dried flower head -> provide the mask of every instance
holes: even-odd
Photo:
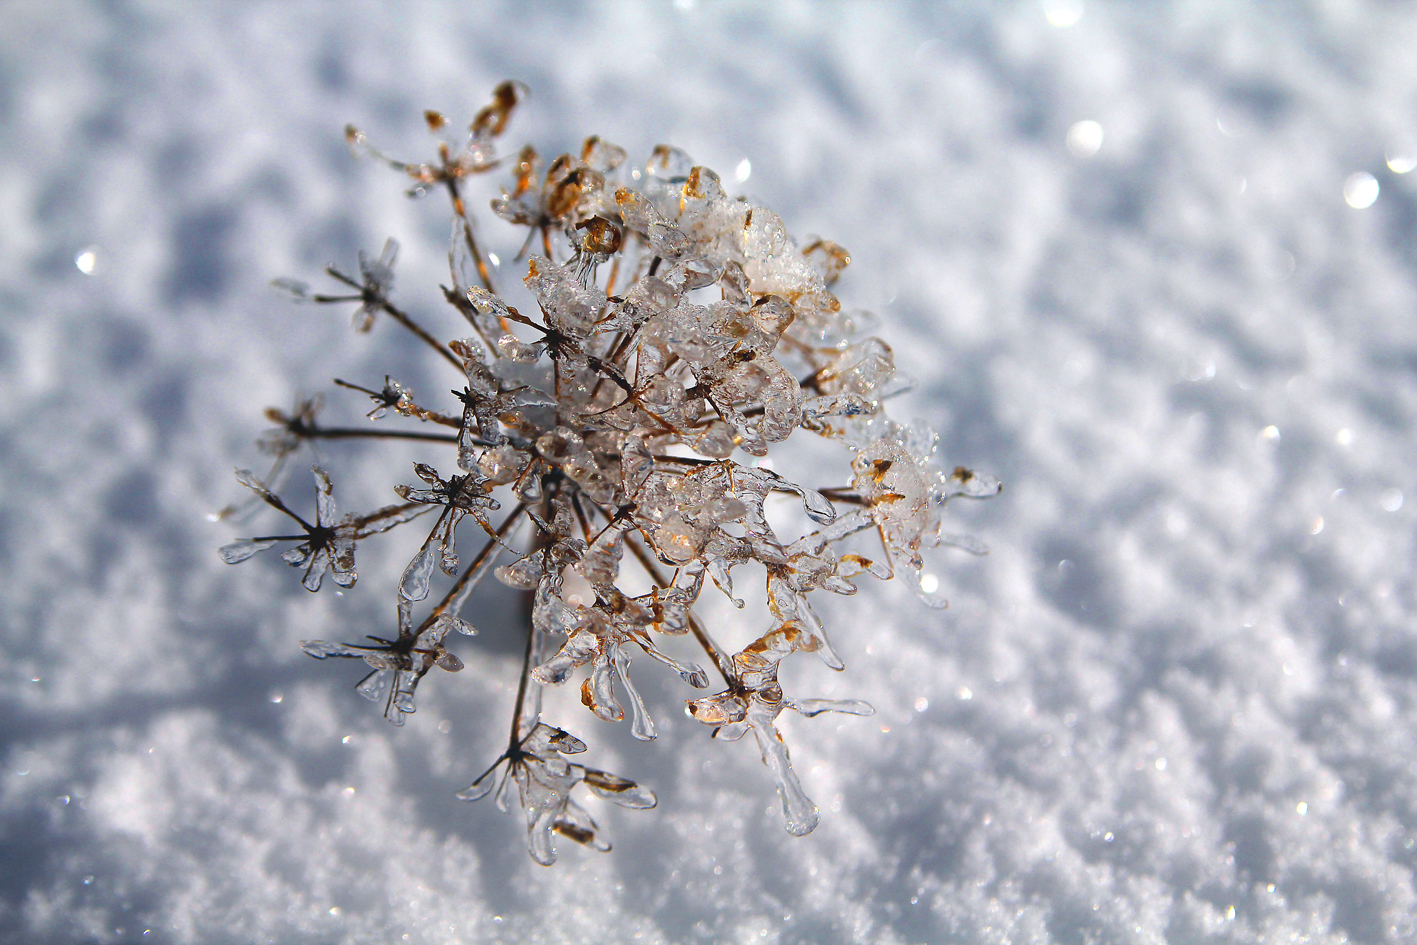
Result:
[[[782,710],[872,714],[865,702],[790,698],[777,675],[783,659],[813,652],[831,669],[844,668],[810,600],[815,592],[854,595],[858,576],[905,576],[927,603],[943,606],[922,581],[922,550],[942,542],[983,554],[977,539],[941,532],[941,513],[952,498],[994,495],[998,480],[960,467],[947,474],[935,461],[935,434],[922,424],[901,425],[886,415],[886,400],[905,388],[884,340],[863,336],[861,314],[844,311],[831,288],[851,259],[842,247],[819,239],[801,249],[772,210],[726,194],[716,173],[661,145],[642,168],[629,168],[623,150],[595,136],[546,167],[530,146],[502,161],[497,143],[525,89],[505,82],[473,121],[460,148],[443,143],[433,163],[404,163],[373,150],[359,131],[347,129],[351,145],[413,178],[412,195],[445,188],[453,206],[450,287],[443,289],[463,336],[441,342],[391,300],[397,243],[388,241],[378,259],[359,256],[360,279],[327,269],[348,291],[325,295],[286,279],[276,284],[299,302],[356,304],[355,328],[367,332],[381,313],[402,325],[457,370],[451,397],[435,405],[387,376],[379,389],[336,381],[371,398],[370,428],[329,428],[316,423],[318,400],[267,414],[279,427],[261,441],[280,465],[303,444],[325,438],[406,438],[446,444],[443,459],[414,465],[418,484],[392,483],[403,504],[337,519],[329,476],[317,466],[317,520],[308,524],[247,471],[237,477],[266,503],[298,522],[304,534],[243,539],[221,549],[232,564],[280,541],[299,542],[284,555],[314,592],[328,570],[343,587],[354,584],[354,542],[436,510],[436,520],[397,586],[398,636],[352,644],[305,642],[310,656],[361,659],[371,671],[358,685],[396,725],[414,711],[414,690],[434,666],[456,672],[463,663],[447,646],[448,630],[473,633],[459,612],[486,573],[531,597],[523,664],[505,752],[461,797],[473,800],[491,792],[493,771],[504,765],[499,806],[515,781],[527,822],[529,852],[539,864],[555,860],[554,835],[608,850],[593,820],[570,796],[577,784],[626,807],[652,807],[655,795],[629,780],[564,760],[586,749],[577,737],[540,721],[540,689],[581,677],[581,701],[602,721],[630,721],[636,738],[655,738],[654,717],[630,679],[632,657],[642,652],[700,690],[710,688],[710,670],[667,651],[674,637],[700,649],[721,681],[721,692],[687,701],[689,714],[729,741],[752,732],[780,793],[789,833],[810,833],[819,816],[795,774],[775,721]],[[524,282],[535,309],[522,313],[495,286],[462,194],[477,176],[510,170],[510,178],[491,208],[506,223],[523,229]],[[737,605],[733,570],[752,561],[764,569],[771,626],[736,654],[725,651],[693,610],[708,581]],[[800,430],[843,446],[840,468],[819,469],[812,484],[791,481],[769,465]],[[768,517],[779,497],[801,504],[799,525],[785,535]],[[470,517],[485,542],[464,566],[456,542],[458,526]],[[453,583],[419,622],[414,615],[430,597],[436,565]],[[430,130],[445,130],[448,119],[429,112]]]

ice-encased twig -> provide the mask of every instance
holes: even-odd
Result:
[[[691,713],[727,741],[753,733],[781,795],[789,832],[808,833],[817,819],[774,724],[780,711],[870,713],[858,700],[793,699],[781,692],[778,664],[799,650],[815,651],[833,669],[843,668],[813,605],[815,591],[854,595],[856,575],[902,576],[926,599],[921,549],[947,543],[981,554],[983,543],[940,528],[947,502],[997,493],[997,479],[959,467],[947,474],[936,461],[937,437],[925,424],[900,425],[887,415],[887,401],[906,387],[888,343],[867,335],[869,319],[842,306],[831,290],[850,258],[845,248],[821,239],[800,248],[776,213],[728,193],[719,177],[676,149],[661,146],[642,169],[626,174],[623,150],[593,135],[580,150],[544,164],[530,147],[502,164],[497,140],[524,91],[505,82],[470,126],[467,142],[443,142],[434,160],[413,164],[390,159],[350,128],[350,144],[411,178],[416,192],[445,187],[453,207],[445,298],[472,327],[472,338],[437,340],[390,300],[398,244],[388,241],[377,259],[361,252],[357,278],[329,270],[349,291],[324,296],[290,280],[280,286],[300,302],[354,303],[356,329],[367,330],[381,313],[401,323],[460,370],[456,404],[433,411],[387,377],[382,391],[358,388],[375,400],[371,420],[389,410],[454,429],[444,433],[316,428],[312,409],[274,417],[278,464],[307,439],[364,436],[453,441],[458,474],[444,481],[429,464],[416,467],[424,486],[399,488],[408,505],[385,514],[337,519],[328,478],[318,469],[315,525],[303,521],[251,476],[256,497],[298,521],[305,535],[257,535],[226,545],[222,557],[236,563],[281,540],[295,543],[283,554],[313,591],[325,573],[352,585],[354,541],[437,506],[440,514],[398,582],[399,637],[362,644],[306,643],[312,657],[361,658],[373,671],[361,685],[397,724],[413,710],[416,686],[433,666],[456,671],[462,662],[443,645],[448,632],[473,632],[457,613],[487,572],[532,596],[523,667],[505,754],[461,796],[482,796],[506,763],[497,793],[500,806],[519,788],[532,858],[549,864],[558,833],[598,849],[608,848],[593,820],[568,797],[576,783],[633,808],[648,806],[653,796],[628,781],[565,762],[573,737],[540,721],[540,687],[582,677],[582,702],[602,720],[629,719],[635,737],[653,737],[655,724],[629,673],[634,644],[696,688],[707,688],[706,671],[661,649],[656,634],[692,636],[725,679],[723,691],[691,702]],[[526,286],[536,308],[523,315],[496,294],[465,198],[473,178],[501,165],[512,177],[493,209],[503,220],[526,229]],[[741,607],[743,564],[765,567],[772,628],[736,655],[725,652],[693,610],[706,575]],[[850,469],[823,462],[803,484],[737,457],[776,455],[799,428],[850,451]],[[471,514],[492,539],[459,577],[455,530]],[[529,553],[500,568],[495,563],[515,520],[534,522]],[[429,596],[435,565],[456,581],[415,630],[410,611]],[[777,518],[769,496],[796,493],[810,524]],[[496,492],[520,503],[495,534],[484,516]],[[629,591],[620,567],[627,548],[652,585]],[[845,543],[869,529],[879,536],[882,551]],[[428,128],[441,132],[448,119],[430,111]]]

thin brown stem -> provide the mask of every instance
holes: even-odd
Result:
[[[445,359],[460,371],[464,370],[463,362],[446,347],[404,313],[387,300],[381,300],[380,308],[419,338],[434,349]]]
[[[519,521],[526,509],[525,503],[518,503],[467,568],[460,576],[442,600],[433,610],[420,626],[419,633],[427,628],[451,606],[471,591],[469,584],[475,585],[485,574],[491,558],[503,546],[502,542]]]
[[[719,465],[722,461],[670,455],[662,454],[655,454],[652,458],[657,462],[670,463],[697,467]]]
[[[306,430],[305,435],[312,439],[378,438],[385,439],[406,439],[457,443],[457,435],[431,432],[391,430],[384,431],[355,428],[328,428],[319,427]]]
[[[490,275],[489,269],[475,237],[470,219],[467,214],[455,179],[449,178],[446,182],[456,216],[461,220],[465,241],[478,272],[479,278],[483,286],[488,292],[496,294]]]
[[[496,294],[491,278],[489,269],[475,236],[471,221],[464,215],[462,219],[465,240],[473,257],[479,276],[484,288],[491,293]]]
[[[851,489],[847,488],[830,487],[818,490],[823,496],[831,501],[859,505],[868,505],[866,499]]]
[[[408,502],[401,504],[387,507],[354,519],[353,524],[362,529],[373,523],[402,514],[422,505],[422,503]]]
[[[518,752],[521,738],[520,734],[524,717],[532,663],[537,651],[538,633],[534,618],[534,596],[532,602],[532,612],[527,619],[527,637],[515,708],[510,729],[508,753],[513,754]],[[545,548],[550,542],[549,536],[540,529],[536,529],[531,553],[535,553]],[[559,489],[552,488],[544,498],[543,513],[552,508]]]
[[[710,657],[727,685],[732,685],[735,677],[730,659],[712,639],[693,613],[692,609],[686,608],[686,612],[690,629],[695,638]],[[667,588],[672,585],[664,576],[658,565],[648,551],[626,534],[625,544],[657,585],[662,588]]]
[[[607,296],[613,296],[615,284],[617,280],[621,263],[622,256],[618,253],[613,257],[611,269],[608,275],[605,289]]]
[[[590,522],[582,505],[580,499],[583,493],[578,490],[571,494],[571,504],[582,530],[583,534],[588,546],[592,543],[592,539]]]
[[[524,708],[537,632],[534,625],[529,622],[516,702],[516,707],[511,723],[508,752],[510,755],[518,750],[521,739],[520,733]]]
[[[328,266],[325,271],[332,277],[359,291],[359,295],[356,300],[361,300],[368,304],[377,304],[380,309],[389,315],[448,360],[461,371],[463,368],[462,362],[445,346],[384,297],[381,289],[375,286],[365,286],[346,275],[333,266]],[[316,296],[313,301],[339,301],[338,297]]]

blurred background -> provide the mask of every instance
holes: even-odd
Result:
[[[1417,10],[1397,3],[731,3],[9,3],[0,3],[0,697],[0,939],[30,942],[1398,942],[1412,939],[1417,831],[1417,642],[1412,574],[1417,448]],[[481,636],[456,644],[468,670],[427,680],[416,717],[396,732],[351,690],[359,671],[304,658],[299,639],[354,639],[392,626],[392,589],[416,535],[362,545],[357,589],[308,595],[275,557],[228,569],[215,549],[241,531],[207,516],[240,496],[230,469],[256,465],[262,409],[391,373],[418,391],[446,381],[424,351],[388,323],[357,337],[344,311],[292,306],[268,287],[400,240],[396,298],[445,332],[447,209],[437,196],[410,201],[397,174],[348,154],[345,122],[401,158],[432,157],[423,108],[465,124],[505,77],[532,88],[505,140],[553,156],[597,132],[642,160],[657,142],[672,143],[781,214],[794,234],[838,240],[854,259],[837,290],[846,306],[872,310],[917,389],[892,409],[937,427],[942,461],[991,471],[1007,483],[1000,498],[954,509],[949,529],[980,535],[994,553],[933,559],[949,611],[928,611],[896,584],[869,584],[825,613],[847,672],[789,663],[790,690],[874,702],[877,716],[787,720],[793,760],[824,818],[814,835],[792,839],[752,742],[718,745],[677,709],[685,689],[647,666],[638,673],[663,735],[645,746],[553,694],[547,712],[591,742],[596,764],[650,784],[661,800],[651,813],[593,809],[617,845],[609,856],[563,846],[552,870],[528,860],[518,816],[452,799],[496,755],[515,688],[517,603],[493,592],[473,600]],[[418,449],[322,449],[345,509],[383,505]],[[521,238],[482,211],[483,238],[508,261]],[[353,422],[368,404],[331,393],[325,419]]]

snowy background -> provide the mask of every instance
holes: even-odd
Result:
[[[1407,4],[733,4],[492,5],[34,3],[0,3],[0,742],[0,940],[20,942],[1398,942],[1417,936],[1417,595],[1412,584],[1417,445],[1417,101],[1417,10]],[[304,658],[300,638],[351,639],[389,627],[393,586],[412,534],[364,546],[357,589],[309,596],[275,557],[226,568],[215,549],[238,532],[205,516],[238,496],[231,467],[259,465],[260,408],[388,373],[433,391],[443,370],[390,324],[355,337],[344,312],[290,307],[267,287],[274,275],[310,279],[395,235],[403,244],[397,298],[444,330],[445,202],[406,200],[397,175],[348,154],[340,129],[352,121],[393,154],[428,156],[424,107],[464,122],[508,76],[534,89],[507,138],[555,155],[594,131],[642,156],[660,140],[676,144],[782,214],[795,234],[836,238],[855,260],[837,290],[848,305],[873,309],[918,389],[892,412],[937,426],[944,460],[998,473],[1007,491],[953,517],[993,545],[990,558],[938,558],[950,611],[928,612],[899,586],[874,584],[830,607],[844,675],[800,659],[788,671],[789,692],[869,698],[879,715],[788,720],[792,756],[824,818],[810,838],[791,839],[752,742],[720,745],[678,711],[678,681],[640,670],[664,734],[650,746],[554,701],[550,716],[591,741],[594,763],[651,784],[661,804],[648,813],[595,807],[617,848],[603,856],[565,844],[552,870],[531,863],[517,819],[451,797],[497,754],[517,672],[516,604],[494,593],[475,599],[483,635],[457,644],[468,671],[431,678],[409,727],[395,732],[351,689],[359,671]],[[382,505],[418,450],[325,449],[345,508]],[[518,238],[483,215],[484,236],[507,259]],[[327,419],[355,419],[359,400],[330,395]]]

